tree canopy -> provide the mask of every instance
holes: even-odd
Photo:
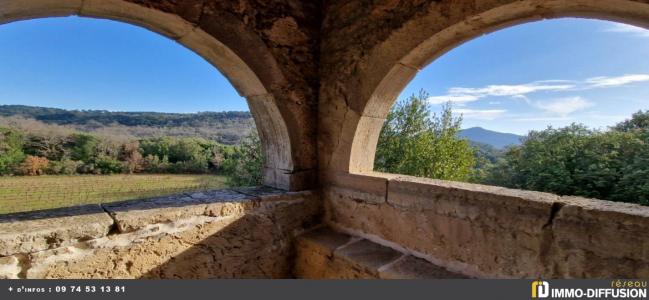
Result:
[[[453,116],[450,104],[445,105],[440,114],[432,113],[430,107],[427,102],[428,94],[421,90],[418,95],[413,95],[395,105],[388,115],[379,137],[375,162],[375,169],[379,171],[439,179],[456,180],[464,181],[469,179],[476,163],[473,149],[467,140],[458,138],[457,134],[461,127],[462,118]]]
[[[509,148],[498,162],[492,166],[484,180],[485,183],[515,188],[535,190],[565,195],[573,195],[649,205],[649,121],[649,112],[638,112],[630,119],[619,123],[606,131],[592,130],[581,124],[575,124],[557,129],[549,127],[541,131],[530,131],[522,145]]]

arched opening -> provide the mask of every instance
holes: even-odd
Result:
[[[648,47],[649,30],[614,22],[571,18],[562,18],[528,23],[506,28],[463,44],[442,56],[420,71],[400,95],[399,100],[388,116],[379,139],[374,167],[376,171],[537,191],[617,201],[649,204],[641,175],[647,172],[641,163],[649,149],[642,146],[647,142],[643,127],[649,105],[643,98],[649,91],[649,63],[643,60]]]
[[[490,186],[418,178],[373,171],[377,142],[387,115],[398,96],[421,69],[448,51],[469,40],[499,29],[538,20],[571,17],[598,19],[619,22],[649,28],[649,5],[636,1],[531,1],[437,2],[416,11],[416,15],[390,30],[376,30],[385,33],[383,40],[364,39],[370,44],[350,68],[342,80],[324,79],[323,86],[330,90],[322,91],[320,101],[329,101],[322,105],[320,117],[325,133],[336,132],[335,138],[326,139],[321,145],[332,145],[327,156],[320,155],[323,176],[328,180],[324,194],[327,209],[326,223],[333,228],[365,237],[391,247],[396,244],[429,261],[455,271],[478,277],[492,277],[497,274],[507,277],[560,277],[564,276],[587,277],[595,274],[627,272],[627,268],[619,264],[608,266],[594,261],[608,261],[610,256],[625,252],[621,248],[630,245],[624,240],[595,242],[594,237],[610,231],[612,236],[624,234],[619,216],[623,213],[643,214],[648,207]],[[642,247],[640,242],[631,246],[634,250]]]
[[[196,25],[177,15],[125,1],[73,1],[37,1],[26,3],[22,1],[3,1],[0,5],[0,24],[29,19],[72,15],[113,20],[140,26],[169,38],[183,45],[202,57],[221,72],[248,103],[252,115],[258,128],[266,159],[264,170],[264,184],[281,189],[301,189],[292,183],[290,177],[294,167],[292,144],[285,121],[286,116],[291,118],[290,113],[280,111],[273,96],[266,87],[284,80],[276,65],[264,48],[257,45],[257,41],[245,32],[241,32],[228,40],[229,45],[224,44]],[[227,24],[234,30],[242,30],[231,22]]]
[[[649,14],[649,9],[647,5],[631,1],[619,1],[615,6],[599,1],[580,1],[580,3],[549,3],[545,5],[532,5],[526,2],[499,6],[476,14],[436,32],[431,29],[432,36],[416,33],[416,29],[426,27],[420,22],[396,33],[393,38],[377,48],[364,65],[374,67],[366,69],[384,73],[384,77],[372,76],[362,84],[361,90],[372,91],[363,100],[358,119],[348,118],[348,123],[344,127],[355,126],[349,150],[349,164],[341,166],[350,173],[373,171],[377,143],[383,122],[399,94],[420,70],[443,54],[469,40],[484,34],[515,25],[542,19],[552,19],[566,17],[580,17],[616,21],[647,28],[646,18]],[[399,47],[391,42],[402,42],[406,35],[420,43],[412,42],[413,47],[395,51]],[[380,52],[391,48],[391,52]],[[346,153],[341,148],[338,153]],[[475,111],[464,110],[470,114]],[[499,111],[492,111],[489,113],[499,113]],[[348,139],[344,136],[341,140]],[[391,56],[390,60],[385,58]]]

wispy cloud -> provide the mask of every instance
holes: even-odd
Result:
[[[479,97],[474,95],[468,95],[464,94],[454,95],[450,94],[452,95],[440,96],[434,96],[430,97],[427,99],[429,103],[434,104],[440,104],[448,102],[459,103],[464,103],[471,102],[475,101],[479,99]]]
[[[481,110],[471,109],[453,109],[453,113],[462,114],[463,118],[467,119],[488,120],[493,120],[505,114],[508,110],[498,109]]]
[[[566,117],[571,114],[575,112],[583,110],[590,107],[595,105],[591,102],[579,96],[575,97],[561,98],[546,102],[537,102],[535,106],[553,115],[561,117]]]
[[[549,80],[537,81],[521,84],[509,84],[489,85],[482,87],[453,87],[448,90],[446,95],[433,96],[428,98],[429,103],[434,104],[439,104],[449,102],[457,103],[462,105],[467,103],[476,101],[486,97],[508,97],[516,99],[521,99],[529,102],[528,94],[545,91],[546,92],[555,92],[580,91],[598,88],[608,88],[617,87],[640,82],[649,82],[649,74],[627,74],[619,76],[602,76],[589,78],[580,81],[558,80]]]
[[[625,85],[632,83],[649,81],[649,74],[631,74],[615,77],[605,77],[603,76],[599,77],[595,77],[587,79],[586,82],[590,88],[603,87],[611,87]]]
[[[549,122],[562,121],[566,121],[573,120],[573,118],[569,117],[523,117],[521,118],[516,118],[512,119],[513,121],[524,122]]]
[[[466,103],[476,101],[482,98],[491,96],[508,97],[520,97],[526,94],[542,91],[555,91],[568,90],[576,87],[572,84],[562,83],[563,84],[540,82],[532,82],[530,83],[514,85],[490,85],[478,88],[458,87],[451,87],[446,95],[434,96],[428,98],[429,103],[434,104],[439,104],[448,102],[459,103]]]
[[[618,23],[619,24],[614,24],[610,27],[607,28],[603,31],[608,32],[623,33],[627,33],[638,37],[649,38],[649,30],[639,27],[631,25],[624,24],[620,24]]]
[[[508,96],[523,95],[540,91],[555,91],[566,90],[574,87],[574,85],[568,84],[549,84],[537,82],[532,82],[532,83],[513,85],[491,85],[481,88],[470,88],[456,87],[449,89],[449,94],[454,95],[470,95],[478,97],[495,96]]]

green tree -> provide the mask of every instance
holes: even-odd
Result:
[[[45,157],[52,161],[56,160],[60,160],[70,155],[65,147],[66,142],[65,137],[59,136],[45,136],[32,133],[26,136],[24,146],[23,144],[23,149],[26,154],[41,157]]]
[[[170,154],[170,149],[173,143],[173,139],[169,137],[160,137],[156,138],[152,138],[144,139],[140,140],[140,147],[142,155],[146,157],[149,156],[153,156],[157,157],[161,160],[166,157],[168,161]]]
[[[181,138],[183,139],[178,139],[173,143],[169,149],[169,159],[171,162],[194,161],[199,161],[206,160],[205,148],[201,146],[201,142],[197,139],[189,138]]]
[[[118,157],[120,161],[124,162],[125,169],[130,173],[134,173],[139,172],[143,170],[143,164],[144,160],[142,155],[139,150],[140,150],[140,146],[138,141],[133,141],[122,144],[120,148],[120,152]]]
[[[240,145],[233,148],[232,152],[228,156],[223,163],[223,168],[228,177],[228,184],[232,186],[253,186],[262,184],[263,174],[264,159],[263,151],[260,139],[256,131],[252,131],[247,137],[243,139]]]
[[[644,111],[644,112],[640,110],[632,115],[631,119],[626,120],[617,124],[612,128],[616,131],[620,131],[627,132],[641,130],[649,130],[649,110]]]
[[[460,129],[462,118],[453,116],[450,104],[443,106],[441,114],[432,113],[427,102],[428,94],[421,90],[418,96],[414,95],[396,104],[388,115],[379,137],[374,168],[379,171],[439,179],[463,181],[469,180],[474,169],[476,162],[473,149],[467,140],[458,138],[457,134]]]
[[[0,175],[4,175],[11,174],[13,171],[26,157],[22,149],[24,141],[23,139],[23,135],[20,131],[13,129],[0,127]]]
[[[541,131],[530,131],[522,145],[510,148],[489,172],[484,182],[489,184],[554,193],[562,195],[574,195],[587,197],[645,204],[649,204],[649,184],[647,180],[649,173],[649,139],[646,130],[617,131],[617,129],[606,131],[591,130],[580,124],[573,124],[569,126],[557,129],[550,127]]]
[[[630,155],[625,161],[620,171],[621,177],[615,187],[611,196],[611,200],[627,202],[634,202],[649,206],[649,132],[644,132],[639,135],[636,145],[636,151],[634,155]]]
[[[73,134],[71,137],[72,149],[71,153],[71,157],[73,160],[82,161],[85,163],[93,162],[97,154],[97,149],[101,140],[92,135],[80,133],[78,134]]]

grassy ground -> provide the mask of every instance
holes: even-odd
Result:
[[[0,214],[71,206],[83,204],[102,203],[174,194],[189,191],[222,188],[226,186],[224,176],[204,175],[139,174],[137,175],[95,175],[59,176],[32,176],[0,177]]]

